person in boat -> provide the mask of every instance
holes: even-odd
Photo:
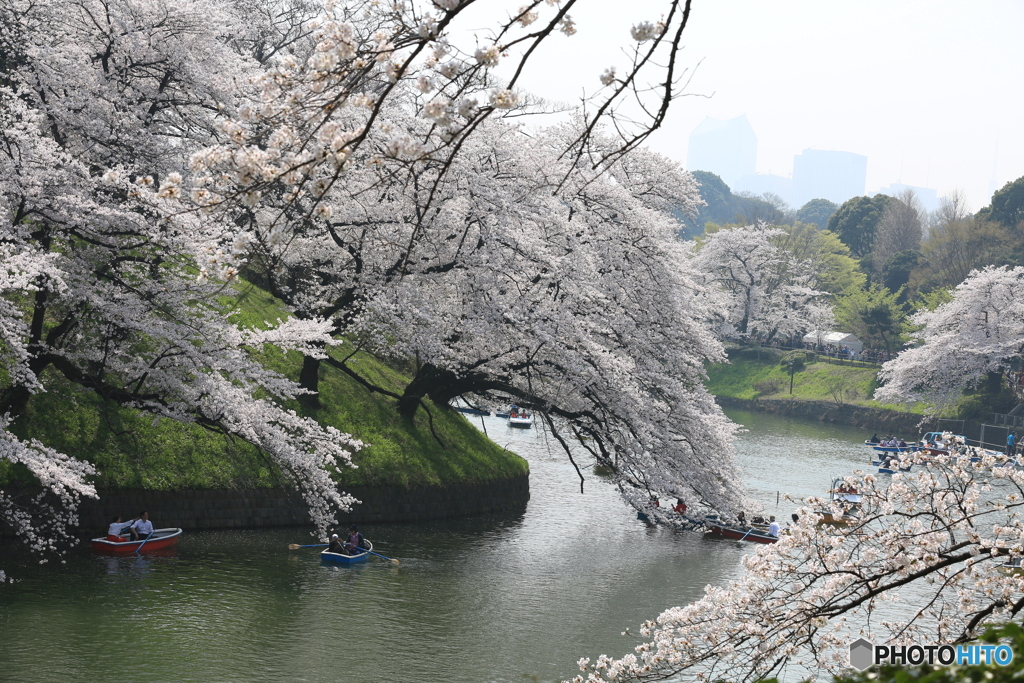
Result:
[[[358,555],[365,547],[365,540],[363,536],[358,530],[357,526],[353,524],[350,528],[350,532],[344,545],[345,547],[345,552],[350,555]]]
[[[880,442],[880,438],[878,437],[877,433],[874,433],[869,440],[869,444],[870,443],[876,444]]]
[[[509,415],[514,418],[519,416],[519,409],[517,405],[511,405],[509,411]]]
[[[769,520],[768,531],[769,534],[777,538],[781,532],[781,526],[776,520],[775,516],[771,515]]]
[[[658,498],[656,496],[652,495],[650,498],[650,503],[651,507],[658,508],[660,508],[660,502]]]
[[[687,506],[681,498],[677,498],[677,503],[672,507],[673,511],[681,515],[685,515],[687,510]]]
[[[330,542],[328,546],[328,551],[332,553],[347,554],[346,552],[345,543],[340,539],[339,535],[335,533],[336,534],[332,534]]]
[[[745,515],[743,511],[739,511],[737,514],[737,520],[738,526],[744,528],[748,526],[747,522],[745,518]]]
[[[799,521],[799,517],[798,514],[794,513],[791,516],[792,521],[792,525],[797,525]]]
[[[142,511],[140,515],[131,526],[132,540],[138,540],[147,538],[154,532],[154,527],[148,516],[148,511]]]
[[[113,542],[124,542],[120,535],[122,533],[133,525],[136,520],[134,519],[126,523],[122,521],[121,515],[115,515],[112,520],[108,528],[108,532],[106,540]]]
[[[907,444],[904,439],[900,439],[898,446],[898,447],[902,449],[907,448]]]

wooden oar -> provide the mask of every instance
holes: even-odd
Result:
[[[367,549],[361,549],[368,553],[389,561],[396,566],[400,565],[400,563],[397,559],[389,558],[380,554],[374,552]]]
[[[138,553],[148,540],[150,540],[156,532],[155,533],[155,529],[153,532],[150,532],[140,545],[138,547],[135,552],[136,554],[140,554]]]
[[[387,557],[364,548],[359,549],[369,554],[374,555],[390,562],[397,566],[401,564],[397,559],[389,558]],[[320,544],[311,544],[307,545],[291,544],[288,547],[293,550],[295,549],[315,547],[325,547],[330,544],[325,543]]]

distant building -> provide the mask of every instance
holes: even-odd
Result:
[[[745,115],[727,120],[721,120],[708,117],[690,134],[687,157],[687,169],[708,171],[716,174],[732,188],[745,176],[754,174],[757,154],[757,138]]]
[[[865,189],[867,157],[849,152],[806,149],[801,154],[794,157],[792,205],[798,207],[815,198],[824,198],[840,205],[852,197],[864,195]]]
[[[928,188],[907,185],[900,183],[894,183],[882,188],[876,192],[870,193],[869,196],[874,196],[877,194],[883,194],[894,197],[900,192],[906,190],[913,190],[917,198],[921,203],[923,209],[930,212],[939,208],[940,201],[936,190]]]
[[[757,195],[762,195],[769,192],[778,195],[792,206],[792,178],[770,174],[750,174],[742,177],[732,189],[737,192],[751,192]]]

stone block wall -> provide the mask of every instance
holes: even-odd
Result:
[[[158,527],[180,527],[184,529],[221,529],[308,525],[310,521],[303,498],[295,490],[279,489],[151,491],[147,490],[99,490],[100,500],[84,500],[80,508],[79,528],[84,535],[98,535],[104,532],[114,514],[120,514],[127,518],[135,517],[143,510],[148,510],[151,518]],[[349,513],[338,516],[341,524],[360,523],[415,522],[499,512],[524,510],[529,497],[528,474],[512,478],[483,483],[409,488],[391,487],[354,487],[346,490],[362,502]],[[0,529],[0,533],[9,534],[10,529]]]

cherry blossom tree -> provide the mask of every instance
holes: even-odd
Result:
[[[490,70],[527,35],[532,42],[557,30],[572,35],[566,2],[535,34],[521,34],[543,7],[535,2],[500,28],[497,41],[466,54],[446,36],[463,5],[448,2],[439,14],[399,2],[385,12],[365,14],[363,4],[328,5],[307,56],[284,57],[257,80],[260,95],[220,125],[221,139],[191,156],[192,187],[175,218],[186,220],[199,211],[211,217],[201,255],[201,278],[232,278],[244,267],[292,306],[300,318],[330,318],[336,331],[381,354],[405,354],[419,359],[416,376],[398,400],[400,411],[410,416],[427,396],[444,405],[457,396],[491,397],[495,391],[545,410],[552,418],[583,421],[597,434],[595,456],[623,474],[623,489],[680,494],[691,491],[711,505],[734,500],[727,422],[701,385],[703,361],[721,356],[717,344],[697,331],[705,313],[688,278],[668,275],[656,282],[649,275],[683,261],[681,250],[665,234],[666,218],[656,214],[670,205],[687,210],[697,198],[691,182],[670,164],[625,156],[645,135],[612,137],[599,131],[594,116],[615,122],[614,100],[633,86],[608,73],[602,80],[609,90],[590,115],[585,108],[574,125],[531,144],[523,131],[491,120],[504,112],[530,111],[530,101],[513,89],[519,72],[508,82],[498,82]],[[581,330],[572,345],[554,343],[582,320],[665,309],[658,349],[678,330],[683,352],[624,398],[611,389],[626,365],[608,369],[601,395],[588,399],[602,404],[603,417],[581,406],[556,410],[551,388],[563,391],[587,355],[608,352],[608,326]],[[627,82],[635,78],[682,8],[674,4],[664,23],[638,25],[631,33],[640,46]],[[309,355],[302,370],[302,385],[315,390],[319,362],[351,372],[342,360]],[[630,248],[645,258],[636,264],[647,272],[635,282],[613,280]],[[521,325],[524,313],[503,314],[504,296],[532,315],[563,321],[539,326]],[[632,242],[641,220],[658,226],[640,252]],[[592,280],[595,273],[605,278],[594,291],[570,288],[571,276]],[[550,348],[574,354],[556,365],[537,352]],[[632,350],[615,343],[634,365],[650,340]],[[647,292],[664,293],[667,282],[681,287],[652,305]],[[585,275],[561,264],[573,259],[597,269]],[[608,406],[630,406],[631,415],[610,416]],[[586,304],[577,310],[558,300],[573,296]],[[589,360],[589,374],[602,374],[604,363]],[[627,327],[637,339],[645,334],[635,319]],[[648,421],[632,428],[646,401]],[[541,359],[555,375],[538,375]],[[669,426],[652,417],[672,413]],[[608,303],[607,309],[594,309],[597,296]],[[525,372],[527,387],[514,382]],[[628,282],[629,300],[619,291]]]
[[[261,448],[302,491],[317,525],[323,529],[354,500],[338,490],[330,475],[361,445],[349,436],[284,409],[274,400],[294,398],[304,393],[295,383],[260,366],[252,352],[268,343],[313,354],[332,342],[327,322],[293,320],[269,329],[241,329],[230,322],[221,300],[224,287],[195,281],[196,228],[183,219],[171,225],[147,198],[171,202],[178,193],[188,154],[210,139],[218,112],[234,107],[234,89],[250,75],[252,62],[229,49],[224,38],[234,34],[234,17],[221,6],[206,3],[104,2],[4,3],[2,27],[6,69],[0,89],[0,209],[4,265],[0,309],[6,383],[0,394],[2,458],[25,465],[44,488],[43,494],[27,505],[5,493],[0,498],[3,519],[36,550],[52,549],[63,528],[75,522],[74,509],[80,496],[95,496],[91,467],[37,442],[18,440],[7,428],[33,394],[46,390],[51,381],[67,382],[128,407],[240,437]]]
[[[879,377],[883,384],[875,393],[878,400],[894,402],[925,401],[933,411],[947,406],[959,398],[965,388],[978,385],[985,377],[998,377],[1024,352],[1024,267],[988,267],[974,272],[954,290],[952,300],[942,304],[933,311],[919,311],[911,320],[922,328],[916,334],[921,345],[902,351],[897,357],[883,365]]]
[[[590,7],[586,0],[533,1],[501,20],[473,50],[448,39],[472,1],[326,3],[322,10],[299,0],[283,3],[140,0],[73,0],[60,4],[2,0],[0,30],[4,139],[0,188],[6,270],[2,325],[9,382],[0,395],[0,412],[15,418],[26,400],[55,376],[129,407],[242,437],[265,450],[302,489],[321,528],[352,499],[336,490],[329,476],[360,445],[349,437],[280,408],[276,400],[308,396],[308,391],[254,362],[251,351],[266,342],[323,358],[341,330],[368,308],[346,306],[344,282],[328,282],[331,300],[308,278],[277,287],[295,289],[298,317],[271,329],[241,330],[226,317],[220,294],[256,254],[264,272],[281,272],[292,251],[314,253],[327,234],[337,243],[327,222],[336,207],[368,211],[380,231],[350,258],[359,283],[360,256],[392,238],[402,238],[374,287],[348,287],[354,298],[382,302],[390,290],[378,287],[413,275],[416,250],[439,241],[431,230],[448,171],[492,115],[532,108],[528,97],[516,89],[524,68],[542,41],[568,38],[577,31],[571,13]],[[555,158],[560,175],[542,182],[556,189],[574,183],[577,170],[628,174],[631,162],[623,158],[660,125],[680,86],[679,48],[689,15],[689,2],[666,0],[662,19],[632,26],[629,64],[594,75],[600,87],[584,101],[574,133]],[[5,459],[25,463],[71,512],[77,496],[95,494],[88,482],[90,468],[38,444],[17,442],[5,428]],[[704,393],[697,401],[712,419],[706,431],[720,441],[729,428]],[[5,503],[6,517],[23,534],[32,535],[29,518]],[[604,121],[619,135],[613,144],[591,144]],[[621,116],[618,109],[627,98],[639,102],[647,117]],[[513,67],[506,81],[492,75],[499,62]],[[381,221],[387,208],[412,212]],[[700,377],[696,359],[686,381]],[[454,194],[447,211],[458,212]]]
[[[374,350],[417,358],[417,373],[399,401],[412,406],[425,395],[444,405],[460,396],[474,404],[516,403],[533,407],[572,457],[571,444],[581,444],[596,461],[612,469],[627,500],[641,508],[653,494],[684,496],[718,509],[735,506],[741,491],[731,459],[731,427],[703,386],[703,363],[723,359],[721,347],[708,332],[703,293],[686,268],[685,246],[676,238],[678,223],[666,212],[667,206],[692,206],[697,196],[691,179],[670,162],[654,154],[636,152],[614,164],[606,174],[563,171],[553,150],[572,130],[556,130],[528,137],[514,130],[478,149],[475,172],[451,195],[453,224],[437,234],[426,253],[446,253],[442,267],[415,268],[393,289],[369,302],[363,325],[379,326],[388,344]],[[475,197],[480,206],[471,208],[466,198]]]
[[[692,267],[702,274],[704,282],[718,299],[719,327],[723,335],[756,336],[769,340],[777,335],[787,336],[806,331],[829,316],[821,307],[827,304],[826,293],[811,287],[817,274],[808,260],[794,258],[792,253],[777,243],[786,236],[785,230],[763,224],[721,229],[709,235],[692,256]]]
[[[963,642],[979,635],[987,625],[1016,617],[1024,607],[1024,575],[1003,566],[1024,556],[1024,473],[999,456],[986,455],[971,463],[971,452],[927,459],[909,456],[903,464],[913,466],[913,472],[881,478],[869,475],[847,477],[844,483],[862,496],[861,516],[849,526],[820,526],[822,514],[842,515],[841,504],[812,499],[799,511],[800,521],[772,545],[763,546],[743,560],[743,577],[723,587],[708,587],[703,598],[687,606],[672,608],[640,627],[644,641],[625,657],[582,658],[576,682],[677,680],[682,676],[699,680],[757,681],[790,672],[801,679],[836,674],[846,669],[849,643],[860,637],[892,645]]]

